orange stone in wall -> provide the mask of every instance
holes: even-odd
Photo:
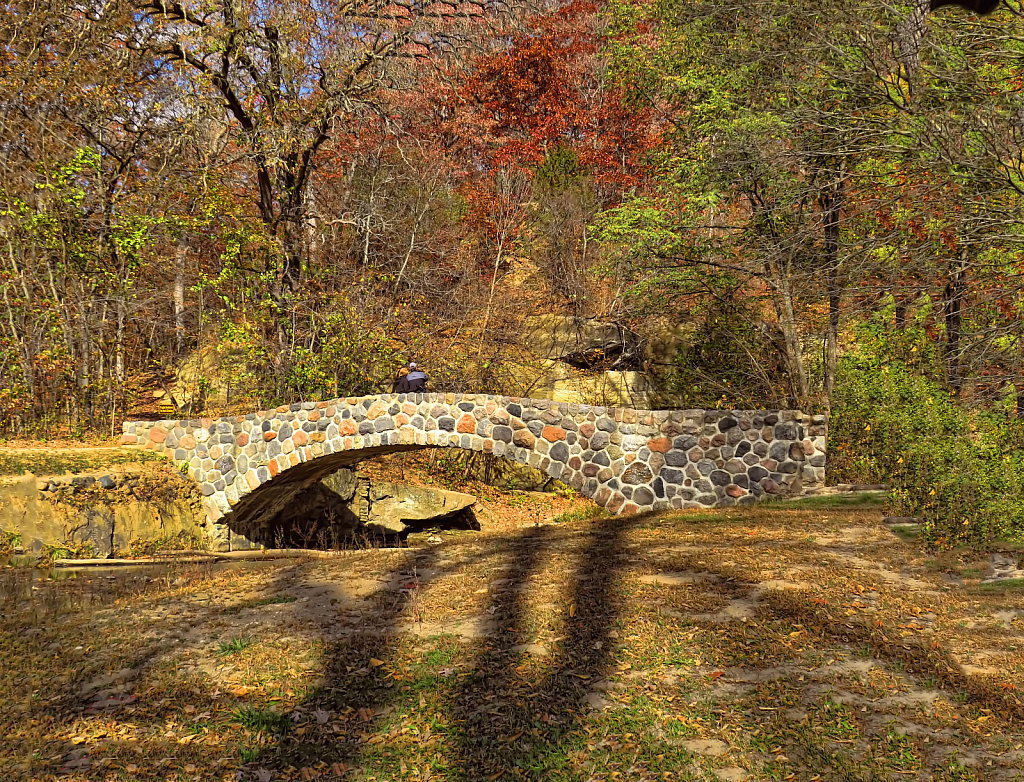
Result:
[[[302,430],[299,430],[294,432],[291,439],[295,446],[304,446],[308,441],[308,437],[306,432]]]
[[[460,433],[467,433],[471,434],[475,432],[477,423],[475,418],[468,413],[461,416],[458,420],[456,428],[456,431]]]
[[[243,447],[249,444],[249,434],[245,432],[240,432],[236,437],[236,445],[239,447]],[[181,443],[184,448],[184,442],[185,438],[183,438]]]
[[[163,443],[167,436],[167,430],[160,426],[154,426],[149,433],[149,439],[155,443]]]
[[[668,452],[671,448],[672,443],[670,439],[666,437],[661,437],[659,438],[653,438],[647,442],[647,446],[652,452],[663,453]]]
[[[356,424],[353,419],[344,419],[339,426],[339,431],[342,436],[350,436],[355,434],[357,430]]]
[[[549,442],[557,442],[565,439],[566,434],[565,430],[559,427],[547,426],[542,431],[542,437]]]

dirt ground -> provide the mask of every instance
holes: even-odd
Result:
[[[480,532],[447,532],[404,549],[343,552],[327,559],[224,567],[182,566],[159,572],[53,578],[23,569],[0,569],[0,779],[5,780],[721,780],[1014,780],[1024,778],[1024,592],[1019,584],[1000,587],[979,584],[981,563],[968,555],[929,556],[883,527],[881,506],[827,499],[735,509],[587,519],[577,499],[553,498],[567,507],[531,507],[543,498],[525,494],[511,506],[484,505]]]

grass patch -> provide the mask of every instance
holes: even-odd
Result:
[[[593,505],[565,512],[554,517],[552,521],[557,524],[592,521],[611,516],[610,512],[603,508]]]
[[[240,762],[243,764],[248,764],[258,759],[261,752],[260,747],[242,747],[240,750]]]
[[[59,449],[8,453],[0,452],[0,476],[21,475],[30,473],[34,475],[61,475],[67,473],[92,472],[119,465],[164,462],[164,457],[153,452],[111,448],[91,450],[83,449],[81,453],[72,450],[64,451]]]
[[[1024,708],[1017,688],[1024,660],[1013,633],[991,621],[992,613],[1016,605],[999,591],[963,590],[942,576],[954,566],[978,565],[977,558],[928,555],[887,534],[873,506],[822,512],[782,504],[630,519],[591,519],[483,531],[436,548],[370,551],[343,558],[204,573],[197,567],[181,585],[162,578],[133,587],[116,580],[50,582],[8,568],[0,573],[0,689],[32,694],[0,703],[6,741],[0,746],[0,779],[57,778],[70,740],[117,768],[178,769],[194,766],[189,778],[222,779],[266,768],[276,779],[425,780],[499,779],[503,782],[712,779],[725,767],[740,767],[749,779],[844,780],[914,778],[964,782],[978,778],[952,761],[954,751],[989,754],[996,772],[1012,780]],[[81,712],[81,683],[115,677],[139,699],[102,717]],[[294,601],[289,592],[307,595],[299,611],[236,611]],[[700,576],[693,581],[648,583],[647,574],[686,572]],[[951,662],[952,653],[994,672],[973,678]],[[989,663],[969,656],[981,633]],[[125,740],[111,741],[107,732],[115,721]]]
[[[21,546],[22,542],[22,538],[20,534],[0,530],[0,556],[7,556],[13,554],[15,550]]]
[[[236,637],[226,642],[222,642],[218,647],[217,654],[223,656],[238,653],[254,645],[255,641],[250,638],[240,638]]]
[[[1024,579],[1009,579],[995,582],[978,584],[977,590],[982,593],[986,593],[1019,592],[1024,591]]]
[[[847,509],[851,508],[864,509],[885,506],[886,498],[885,493],[863,492],[851,492],[831,495],[815,496],[791,500],[781,499],[774,501],[783,504],[788,508],[799,509]]]
[[[895,525],[889,526],[890,531],[902,540],[906,542],[914,542],[919,538],[922,529],[922,525],[916,524],[908,524],[906,525]]]
[[[294,603],[297,599],[295,596],[277,594],[268,597],[245,600],[237,604],[226,607],[222,609],[222,613],[228,615],[236,614],[244,610],[263,606]]]
[[[249,605],[253,607],[269,605],[284,604],[295,602],[298,598],[288,595],[276,595],[265,598],[262,598],[251,601]]]
[[[133,557],[151,556],[160,552],[184,550],[191,551],[205,551],[206,547],[204,541],[197,533],[187,530],[182,530],[175,534],[166,537],[151,539],[137,538],[131,541],[128,556]]]
[[[232,716],[242,727],[254,732],[262,732],[272,734],[285,734],[291,726],[291,722],[287,716],[268,708],[257,708],[250,706],[244,706],[234,711]]]

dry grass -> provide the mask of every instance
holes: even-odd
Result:
[[[1024,591],[980,589],[976,561],[930,558],[882,527],[880,507],[816,504],[602,519],[567,524],[485,523],[483,532],[448,534],[440,546],[344,553],[332,559],[225,570],[185,569],[148,580],[91,578],[35,582],[27,571],[2,570],[0,673],[0,780],[286,780],[653,780],[657,779],[904,780],[1009,780],[1021,778],[1024,657]]]

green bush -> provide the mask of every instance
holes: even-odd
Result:
[[[5,556],[14,553],[15,549],[19,548],[23,542],[20,534],[0,530],[0,556]]]
[[[1018,423],[987,411],[962,409],[941,382],[937,362],[922,327],[916,323],[893,334],[876,322],[862,325],[858,334],[858,350],[840,359],[829,433],[829,482],[887,483],[890,487],[888,502],[892,514],[921,517],[924,523],[923,538],[930,546],[945,548],[960,545],[983,547],[993,541],[1019,539],[1024,531],[1024,452],[1014,447],[1020,439]]]

